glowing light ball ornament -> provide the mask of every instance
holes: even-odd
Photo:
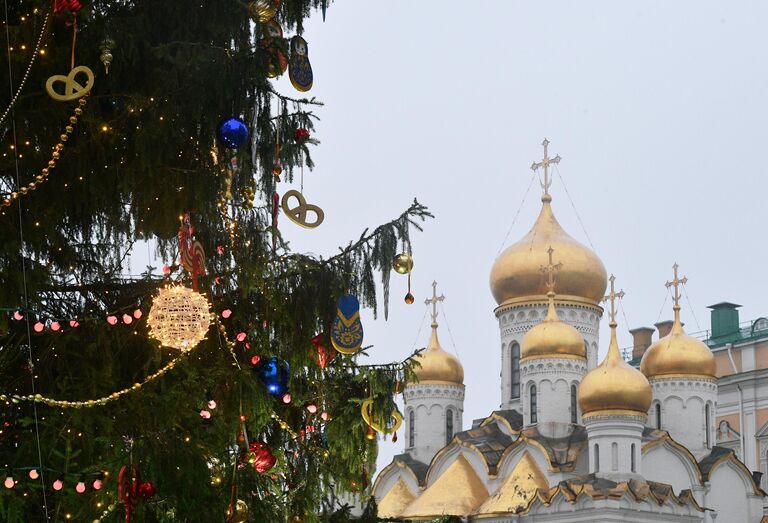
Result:
[[[161,289],[159,294],[153,301],[148,320],[150,331],[150,336],[158,340],[162,345],[186,351],[193,349],[206,335],[212,320],[209,303],[204,295],[186,287],[176,286]]]
[[[218,137],[224,146],[230,149],[237,149],[247,142],[249,131],[247,125],[242,119],[235,117],[224,119],[220,124],[218,130]]]

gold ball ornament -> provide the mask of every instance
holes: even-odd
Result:
[[[257,20],[261,23],[265,23],[274,18],[280,5],[280,0],[253,0],[248,5],[248,12],[252,19]]]
[[[231,506],[227,512],[227,523],[246,523],[248,520],[249,509],[247,504],[244,500],[238,499],[234,508],[234,513]]]
[[[208,301],[204,295],[193,290],[182,286],[175,286],[161,289],[159,294],[153,301],[148,320],[150,331],[150,336],[156,339],[164,346],[175,348],[185,351],[189,351],[205,338],[213,318]]]
[[[413,267],[413,259],[410,253],[403,252],[397,255],[393,260],[393,268],[397,273],[402,274],[406,274],[410,273]]]

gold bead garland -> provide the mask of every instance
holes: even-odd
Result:
[[[23,401],[41,403],[51,407],[80,409],[83,408],[91,408],[95,406],[102,406],[117,400],[126,394],[140,390],[143,386],[155,380],[174,368],[177,362],[183,357],[190,353],[185,351],[156,372],[146,377],[142,383],[135,383],[131,386],[115,392],[100,398],[82,401],[76,401],[58,400],[44,396],[40,394],[28,395],[0,394],[0,401],[9,401],[16,403]]]
[[[24,87],[30,73],[32,67],[40,51],[40,47],[44,36],[46,32],[47,27],[51,12],[49,10],[46,14],[45,18],[28,66],[22,79],[17,89],[17,90],[3,114],[0,118],[0,122],[4,121],[5,119],[11,111]]]
[[[42,168],[39,175],[35,176],[35,180],[13,192],[0,203],[0,209],[9,206],[22,195],[26,195],[30,191],[36,190],[42,182],[46,181],[52,169],[56,167],[56,162],[60,157],[60,153],[65,147],[64,142],[68,141],[68,135],[75,131],[73,125],[65,126],[65,133],[60,135],[60,142],[56,144],[52,153],[51,158],[48,162],[47,167]],[[85,97],[79,99],[79,106],[74,111],[74,115],[69,118],[70,124],[77,123],[78,117],[82,115],[82,108],[86,105],[87,101]]]
[[[207,298],[202,294],[183,286],[174,286],[161,289],[159,294],[154,300],[149,314],[148,323],[150,330],[150,336],[156,339],[164,346],[175,348],[186,352],[192,349],[205,338],[213,318]]]

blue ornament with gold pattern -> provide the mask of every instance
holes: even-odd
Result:
[[[254,369],[266,387],[269,394],[273,396],[283,396],[288,390],[288,383],[290,367],[287,362],[276,357],[273,357],[262,360]]]
[[[249,135],[249,131],[247,125],[242,119],[235,117],[224,119],[220,124],[218,130],[218,137],[221,143],[227,148],[232,149],[236,149],[246,143]]]
[[[362,345],[363,337],[363,329],[359,312],[360,307],[358,299],[352,295],[344,295],[339,298],[337,308],[337,315],[332,324],[331,333],[331,339],[333,347],[339,352],[345,354],[352,354],[358,351]]]
[[[300,36],[294,36],[291,40],[291,53],[289,69],[289,77],[292,84],[298,91],[305,92],[310,90],[313,85],[313,73],[311,65],[308,58],[308,49],[307,42]]]

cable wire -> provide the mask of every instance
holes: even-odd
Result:
[[[534,171],[534,174],[532,175],[527,188],[525,192],[518,208],[509,227],[505,236],[497,252],[497,257],[499,253],[500,254],[513,228],[520,213],[529,193],[534,181],[537,175]]]
[[[461,360],[460,354],[454,341],[446,313],[445,312],[445,308],[442,302],[440,304],[440,309],[444,319],[451,343],[455,352],[457,357]]]
[[[21,265],[23,284],[23,291],[28,347],[28,360],[31,371],[31,390],[33,397],[36,393],[35,384],[35,375],[29,309],[29,304],[26,269],[26,263],[24,254],[23,215],[22,203],[19,199],[18,206],[20,249]],[[41,447],[37,402],[32,403],[39,466],[40,466],[40,479],[44,510],[46,517],[46,521],[50,519],[48,507],[44,477],[44,468]],[[12,67],[8,12],[8,1],[4,0],[4,5],[9,81],[9,91],[13,102],[14,98],[13,71]],[[14,159],[16,186],[21,187],[20,182],[18,158],[18,148],[15,116],[15,112],[12,103],[10,107],[11,125],[14,149]]]
[[[697,326],[698,331],[702,330],[700,325],[698,321],[693,307],[688,295],[685,284],[682,285],[682,286],[684,294],[690,310],[691,310],[692,315]]]
[[[563,178],[560,173],[559,167],[555,163],[555,171],[562,184],[566,194],[573,208],[576,215],[578,221],[593,251],[597,251],[596,250],[593,243],[584,225],[579,213],[569,192]]]

